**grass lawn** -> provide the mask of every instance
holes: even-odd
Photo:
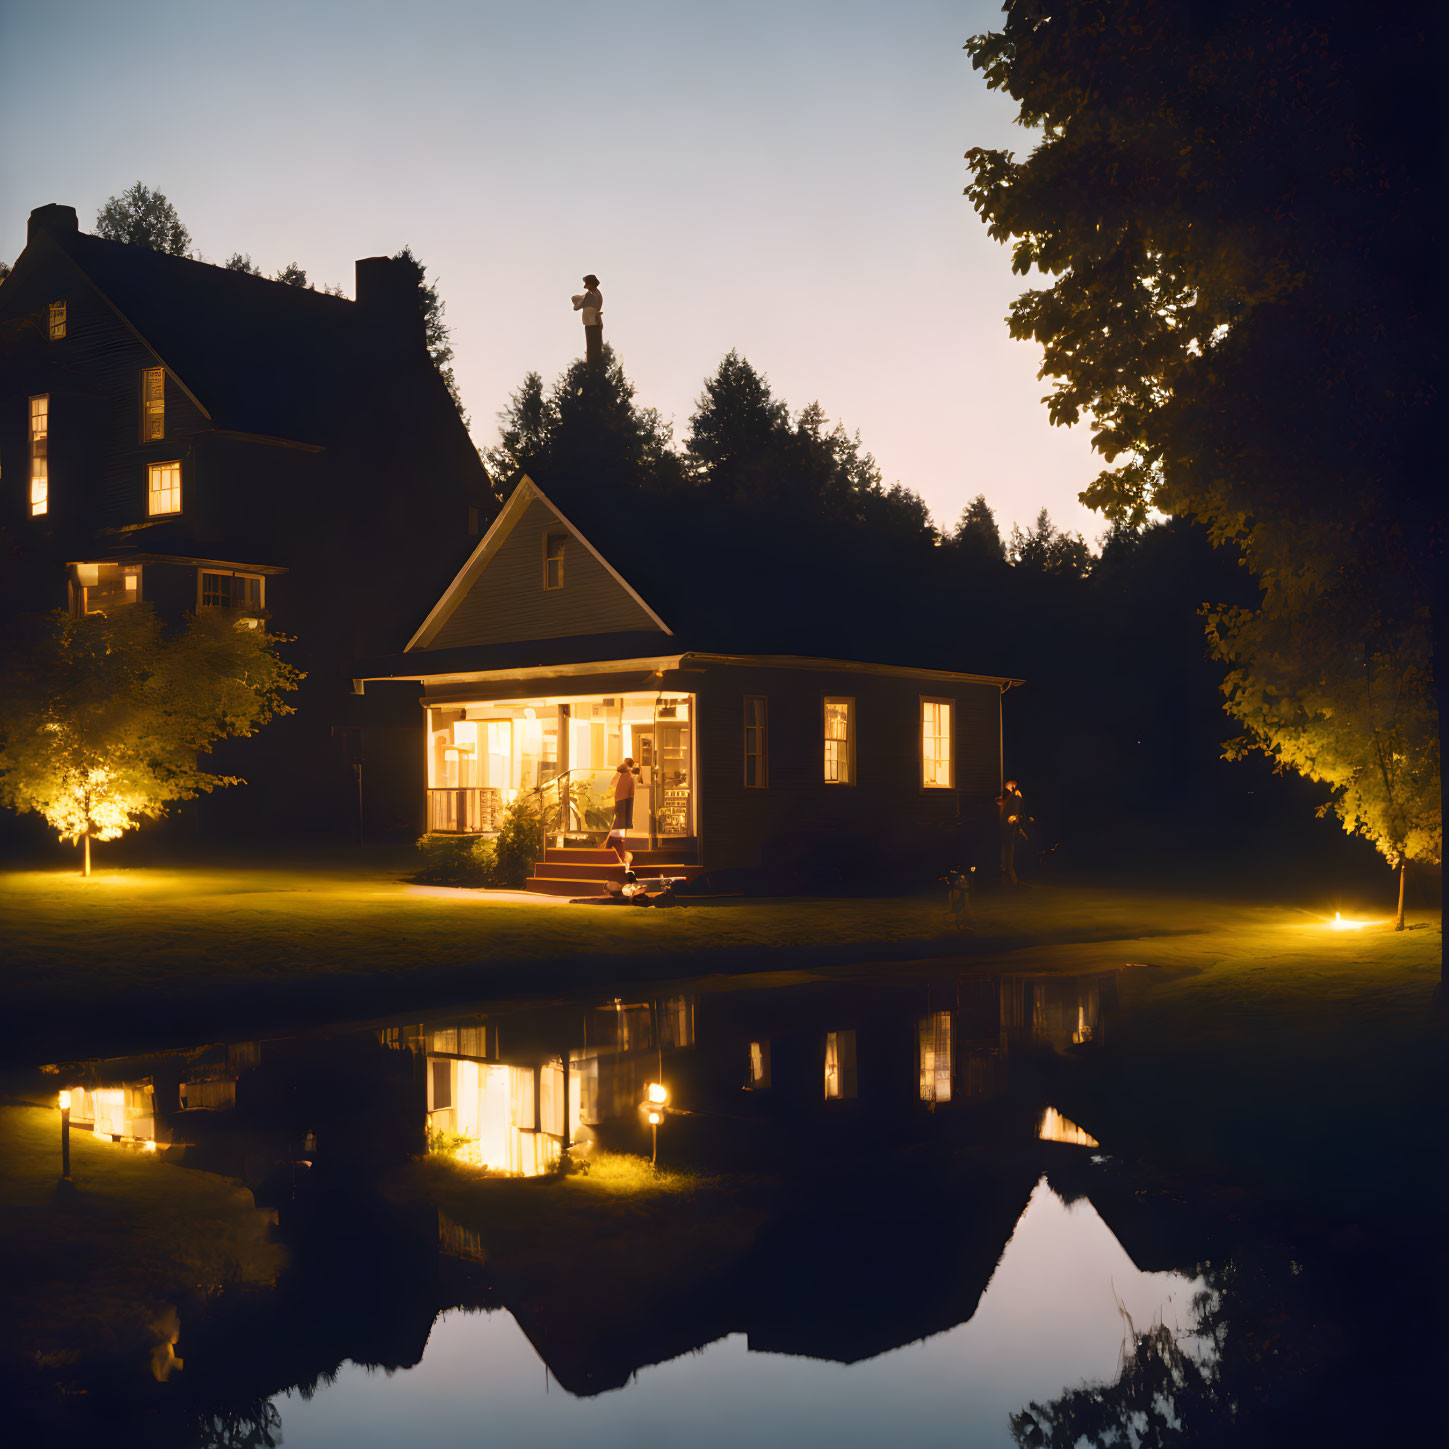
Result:
[[[81,1361],[112,1360],[135,1367],[148,1362],[158,1377],[166,1376],[177,1322],[226,1289],[270,1287],[282,1267],[282,1252],[268,1237],[269,1216],[254,1207],[251,1194],[226,1178],[166,1163],[160,1156],[129,1151],[80,1131],[71,1132],[73,1194],[57,1194],[60,1164],[58,1111],[13,1103],[0,1106],[0,1280],[5,1286],[0,1362],[56,1370]]]
[[[0,980],[0,1052],[54,1057],[160,1044],[177,1031],[213,1032],[221,1012],[237,1029],[341,1019],[486,995],[530,993],[620,974],[642,977],[756,968],[778,952],[800,967],[957,954],[986,955],[1027,947],[1122,939],[1281,919],[1282,913],[1247,906],[1224,911],[1206,902],[1139,893],[1054,886],[981,897],[972,931],[957,930],[940,898],[699,902],[671,910],[588,907],[483,892],[409,885],[395,865],[306,863],[222,868],[202,862],[190,867],[104,870],[89,879],[58,871],[12,870],[0,873],[0,913],[7,945]]]

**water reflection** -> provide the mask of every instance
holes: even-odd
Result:
[[[826,981],[684,983],[667,991],[446,1011],[348,1029],[214,1044],[137,1059],[61,1064],[44,1079],[74,1092],[73,1125],[111,1139],[107,1151],[160,1143],[157,1157],[233,1177],[275,1214],[293,1264],[274,1295],[181,1320],[165,1402],[217,1442],[267,1442],[281,1420],[288,1443],[379,1444],[473,1435],[484,1399],[490,1428],[507,1440],[624,1442],[655,1415],[688,1427],[693,1443],[891,1443],[909,1418],[912,1443],[996,1443],[1055,1431],[1050,1405],[1084,1379],[1108,1383],[1140,1350],[1122,1325],[1169,1326],[1175,1344],[1211,1373],[1211,1352],[1191,1345],[1202,1241],[1143,1207],[1135,1182],[1089,1151],[1098,1140],[1060,1112],[1054,1095],[1066,1060],[1099,1049],[1117,1001],[1114,972],[958,974],[900,969]],[[650,1129],[640,1109],[650,1082],[666,1084],[658,1148],[664,1165],[734,1178],[666,1202],[597,1206],[505,1194],[559,1191],[533,1179],[604,1152],[649,1152]],[[399,1173],[428,1153],[498,1175],[502,1218],[467,1200],[467,1179],[439,1178],[459,1202],[398,1191]],[[154,1427],[153,1443],[197,1442],[196,1432]]]

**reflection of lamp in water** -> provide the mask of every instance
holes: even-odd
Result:
[[[64,1089],[57,1094],[61,1121],[62,1181],[70,1181],[70,1162],[69,1129],[71,1105],[71,1091]]]

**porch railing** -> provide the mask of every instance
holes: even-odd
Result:
[[[493,787],[444,787],[428,789],[428,832],[480,834],[500,829],[504,807],[501,790]]]

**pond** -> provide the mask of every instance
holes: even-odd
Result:
[[[602,987],[585,998],[473,1004],[323,1030],[228,1039],[124,1058],[40,1064],[16,1072],[12,1095],[40,1104],[69,1091],[76,1185],[57,1194],[36,1237],[64,1225],[68,1258],[38,1250],[9,1276],[20,1337],[68,1351],[8,1350],[7,1374],[38,1433],[160,1445],[466,1445],[980,1445],[1297,1442],[1311,1424],[1318,1443],[1397,1402],[1381,1374],[1412,1381],[1419,1368],[1367,1327],[1397,1302],[1384,1286],[1416,1249],[1274,1215],[1242,1185],[1191,1179],[1114,1139],[1111,1114],[1089,1084],[1111,1078],[1121,985],[1137,968],[1015,972],[915,966]],[[126,1206],[125,1192],[170,1182],[222,1183],[277,1246],[278,1272],[249,1281],[234,1263],[217,1288],[136,1267],[143,1315],[101,1303],[63,1323],[66,1296],[85,1286],[87,1234],[119,1231],[99,1214],[105,1170],[125,1166],[107,1202],[164,1266],[168,1237],[223,1241],[196,1206],[176,1222],[177,1188]],[[129,1251],[125,1234],[94,1240],[96,1254]],[[109,1311],[132,1335],[96,1326]]]

